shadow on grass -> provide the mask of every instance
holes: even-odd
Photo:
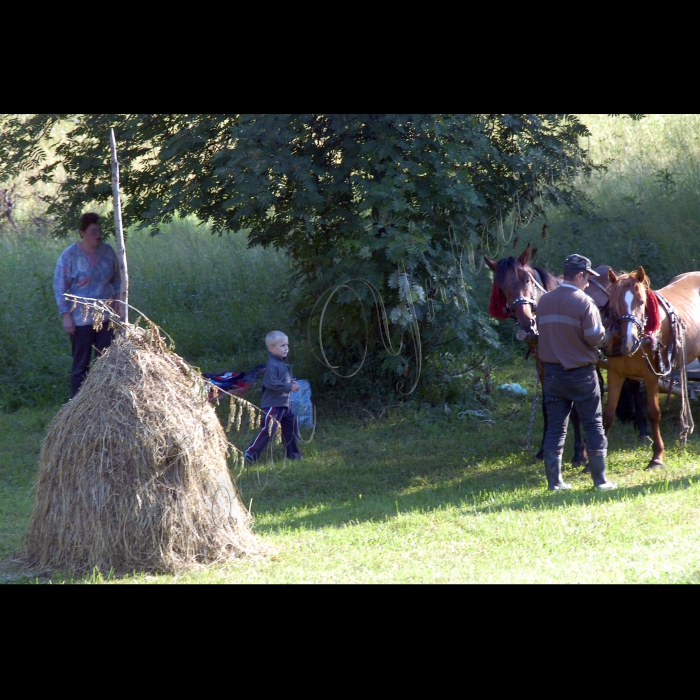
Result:
[[[374,460],[350,450],[337,450],[337,459],[329,464],[305,463],[302,470],[296,464],[255,494],[257,514],[283,519],[284,523],[272,525],[260,524],[260,530],[290,527],[337,527],[349,522],[371,521],[395,516],[397,512],[433,510],[453,506],[466,507],[475,512],[550,508],[603,500],[617,500],[640,494],[687,487],[696,480],[691,476],[669,481],[661,473],[659,482],[625,487],[609,493],[594,490],[589,475],[566,466],[564,478],[578,487],[571,492],[551,493],[547,490],[542,462],[518,450],[512,437],[499,437],[484,449],[473,449],[468,458],[443,457],[423,441],[424,452],[399,448],[391,443],[390,429],[384,433],[387,454]],[[619,460],[625,451],[632,451],[632,460],[644,451],[631,431],[619,453],[612,451],[611,456]],[[312,511],[319,502],[327,506],[318,511],[295,515],[296,511]],[[444,440],[454,439],[446,425]],[[528,494],[520,498],[518,491]]]
[[[686,477],[658,483],[619,488],[613,491],[602,492],[593,488],[583,491],[550,492],[542,485],[542,493],[535,493],[530,496],[503,501],[509,489],[505,487],[501,493],[485,489],[479,489],[480,482],[490,486],[491,477],[481,479],[477,476],[465,479],[455,487],[442,487],[432,490],[428,499],[424,493],[398,495],[392,499],[380,498],[366,499],[362,504],[358,498],[352,502],[327,508],[317,513],[286,517],[281,524],[257,524],[256,531],[260,533],[281,531],[289,528],[316,529],[390,520],[403,513],[416,512],[426,512],[453,507],[468,511],[471,515],[512,511],[552,510],[578,505],[596,504],[626,500],[639,496],[649,496],[687,489],[700,481],[700,477]],[[524,487],[521,481],[520,490]]]
[[[454,507],[478,513],[506,510],[531,510],[567,507],[573,504],[598,503],[687,488],[698,480],[692,475],[669,480],[664,471],[655,473],[659,481],[618,488],[610,493],[594,490],[590,475],[565,464],[563,474],[575,487],[571,492],[552,493],[547,490],[542,462],[524,452],[525,412],[521,410],[521,415],[513,422],[501,420],[499,425],[456,424],[446,418],[430,424],[414,425],[409,422],[377,423],[354,427],[351,436],[319,434],[318,445],[311,448],[308,460],[302,463],[288,463],[275,474],[259,472],[264,482],[256,484],[244,477],[239,484],[245,503],[253,498],[257,532],[270,532],[293,528],[341,527],[347,524],[387,520],[402,512],[424,512]],[[647,443],[639,441],[631,424],[617,424],[610,441],[611,480],[620,479],[618,470],[642,473],[652,452]],[[694,436],[687,446],[691,454],[700,450],[699,438]],[[662,427],[670,436],[673,422],[668,413]],[[567,445],[569,455],[573,436],[569,430]]]

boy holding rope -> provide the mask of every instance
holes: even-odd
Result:
[[[281,428],[286,457],[290,459],[302,459],[296,440],[297,427],[296,420],[289,407],[289,394],[300,390],[299,384],[291,377],[289,368],[285,361],[289,351],[289,341],[287,335],[279,331],[270,331],[265,339],[269,354],[262,384],[263,391],[261,406],[264,416],[261,429],[245,452],[244,459],[249,463],[256,462],[274,434],[279,423]]]

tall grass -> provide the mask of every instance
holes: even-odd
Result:
[[[289,265],[284,255],[273,250],[248,249],[244,232],[213,235],[208,227],[187,218],[164,227],[160,235],[153,237],[146,232],[127,232],[127,252],[130,281],[130,303],[160,326],[174,339],[176,352],[203,371],[219,372],[225,370],[246,371],[267,358],[263,336],[273,328],[285,329],[290,325],[286,297],[289,291]],[[61,252],[72,240],[56,240],[38,235],[0,237],[0,410],[15,410],[24,405],[46,405],[66,401],[69,395],[70,343],[62,328],[52,288],[55,264]],[[305,355],[293,343],[295,363]],[[135,322],[137,314],[132,311],[129,319]]]
[[[14,410],[22,405],[47,405],[68,397],[68,385],[71,362],[69,340],[62,330],[61,319],[53,295],[52,286],[55,264],[63,245],[34,236],[9,236],[0,239],[0,410]]]
[[[173,337],[178,354],[210,371],[229,369],[247,370],[253,365],[266,360],[265,334],[274,328],[287,329],[289,322],[286,300],[290,285],[288,261],[282,253],[268,249],[249,249],[244,232],[212,235],[209,227],[188,219],[173,222],[154,238],[145,231],[129,235],[127,244],[130,270],[130,302]],[[135,320],[136,313],[131,312],[130,320]]]
[[[571,252],[578,252],[591,258],[594,264],[608,264],[621,271],[634,270],[641,264],[650,275],[654,288],[665,286],[676,274],[700,268],[698,241],[700,229],[700,114],[661,115],[656,113],[636,122],[625,116],[579,115],[592,134],[581,146],[589,148],[595,163],[604,164],[606,169],[578,182],[591,201],[582,214],[575,215],[562,209],[550,209],[546,218],[535,219],[518,232],[521,247],[530,242],[539,246],[539,263],[560,273],[564,257]],[[544,222],[549,224],[547,239],[540,237]]]

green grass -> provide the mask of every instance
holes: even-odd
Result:
[[[699,436],[693,434],[685,447],[674,445],[674,424],[678,402],[663,416],[662,429],[667,445],[666,470],[644,472],[652,450],[637,443],[631,425],[614,424],[611,436],[608,474],[620,487],[605,493],[592,490],[590,477],[567,468],[564,477],[574,485],[569,493],[547,491],[542,466],[524,451],[534,383],[518,362],[496,369],[497,382],[518,381],[531,392],[521,399],[496,391],[490,420],[410,404],[386,410],[382,417],[319,414],[316,436],[303,447],[305,461],[285,464],[280,457],[235,475],[243,501],[252,508],[256,534],[277,552],[267,557],[170,576],[148,576],[137,573],[119,580],[102,571],[73,583],[620,583],[694,583],[700,580]],[[38,444],[50,412],[21,411],[0,417],[3,445],[2,500],[0,527],[3,558],[18,546],[32,506],[29,496]],[[59,574],[34,578],[6,572],[5,581],[60,583],[73,580]],[[534,427],[533,446],[539,445],[541,420],[538,409]],[[250,435],[231,433],[231,442],[244,447]],[[567,438],[566,459],[572,454],[572,435]],[[693,404],[696,422],[700,422],[699,407]]]
[[[661,288],[679,273],[700,268],[700,258],[697,243],[700,226],[700,200],[697,196],[700,180],[700,114],[656,114],[636,122],[626,117],[610,117],[606,115],[578,115],[593,133],[582,145],[589,148],[595,163],[606,164],[606,170],[577,183],[592,201],[582,214],[573,214],[563,209],[550,209],[545,218],[536,218],[518,230],[518,255],[529,241],[540,248],[537,263],[560,274],[565,256],[573,251],[589,256],[595,264],[608,264],[621,271],[631,271],[642,265],[651,277],[654,288]],[[541,233],[544,222],[549,225],[547,238],[543,239]]]
[[[26,528],[33,504],[33,483],[36,472],[41,443],[46,434],[46,427],[55,413],[56,407],[49,409],[25,409],[9,414],[0,414],[0,559],[6,559],[19,545],[20,539]]]
[[[289,292],[289,265],[284,255],[273,250],[248,249],[244,232],[213,236],[209,228],[188,219],[175,221],[164,227],[162,235],[152,237],[146,232],[133,232],[128,237],[127,244],[130,284],[130,303],[157,324],[176,341],[176,352],[204,372],[245,371],[266,360],[265,334],[276,327],[284,331],[290,323],[286,296]],[[62,250],[79,238],[58,241],[36,234],[0,237],[0,280],[3,302],[0,306],[0,410],[12,411],[24,406],[51,405],[68,400],[71,359],[69,339],[63,331],[52,288],[55,264]],[[293,347],[299,372],[304,371],[304,346],[294,338]],[[129,319],[135,322],[137,314],[132,311]]]

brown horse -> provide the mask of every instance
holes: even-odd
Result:
[[[646,469],[663,468],[664,445],[660,431],[659,378],[669,379],[674,369],[680,370],[682,402],[681,417],[681,437],[684,441],[693,426],[683,380],[686,366],[700,356],[700,272],[688,272],[675,277],[668,285],[656,291],[651,291],[644,269],[640,266],[635,273],[616,275],[612,270],[608,274],[610,285],[609,317],[616,335],[613,343],[608,349],[608,396],[603,418],[606,436],[610,431],[623,382],[627,377],[642,380],[647,387],[647,413],[651,423],[653,439],[653,456]]]
[[[531,265],[531,248],[529,244],[518,259],[510,256],[496,262],[485,256],[485,261],[495,275],[489,311],[494,318],[511,318],[519,325],[518,337],[527,343],[530,353],[537,358],[537,346],[538,336],[536,320],[537,303],[543,294],[554,289],[562,282],[562,278],[554,275],[542,267]],[[648,435],[642,397],[639,382],[626,382],[624,397],[630,396],[630,403],[635,406],[634,414],[638,433],[642,436]],[[608,303],[608,266],[600,266],[594,269],[600,274],[600,281],[594,278],[586,291],[600,309]],[[572,466],[584,466],[588,460],[585,443],[581,435],[580,420],[574,407],[571,414],[571,420],[574,432],[574,455],[572,461]],[[544,421],[542,443],[547,430],[547,413],[544,401],[542,407]],[[543,383],[544,366],[537,360],[537,368],[541,387]],[[542,459],[542,445],[536,457]],[[602,386],[602,375],[598,374]]]

